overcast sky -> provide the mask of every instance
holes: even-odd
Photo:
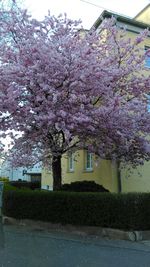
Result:
[[[99,16],[104,9],[110,10],[130,17],[133,17],[150,2],[150,0],[124,0],[126,1],[120,0],[40,0],[23,0],[25,7],[29,9],[33,16],[41,20],[43,16],[47,14],[47,10],[49,9],[53,15],[58,15],[58,14],[66,12],[69,18],[77,19],[81,18],[83,22],[83,26],[88,29],[92,26],[95,21]]]

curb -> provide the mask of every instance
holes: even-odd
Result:
[[[45,231],[43,230],[51,231],[51,230],[67,232],[74,234],[76,234],[82,236],[93,236],[106,238],[111,239],[126,240],[136,242],[144,240],[150,240],[150,232],[149,230],[143,231],[125,231],[117,229],[107,228],[98,227],[92,226],[79,226],[67,225],[55,224],[48,222],[36,221],[25,219],[23,219],[19,220],[11,217],[3,216],[2,219],[2,223],[5,225],[13,225],[24,226],[28,226],[34,229],[34,230]]]

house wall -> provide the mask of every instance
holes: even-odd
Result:
[[[85,169],[85,151],[81,150],[74,154],[74,171],[69,171],[68,166],[68,158],[65,154],[62,159],[62,183],[70,183],[76,181],[90,180],[94,180],[97,183],[104,186],[107,189],[112,192],[117,192],[118,190],[118,185],[116,177],[116,167],[111,164],[111,162],[106,160],[101,160],[97,161],[94,156],[93,159],[93,170],[89,171]],[[44,189],[48,189],[52,190],[53,187],[52,172],[45,169],[43,169],[42,174],[42,188]]]
[[[127,166],[126,168],[121,171],[121,176],[122,192],[149,192],[150,190],[150,160],[149,162],[145,162],[143,166],[139,166],[135,169],[131,168],[131,166]],[[144,22],[148,24],[149,23],[150,25],[150,4],[147,9],[140,13],[136,18],[136,20]],[[150,37],[147,37],[143,44],[142,43],[143,48],[146,46],[150,47]],[[135,33],[129,32],[127,36],[133,39],[138,35]],[[150,75],[150,70],[148,70],[148,75]]]
[[[30,181],[30,176],[25,174],[24,176],[23,173],[24,168],[22,167],[17,168],[9,167],[7,170],[6,174],[5,171],[4,172],[5,174],[3,175],[2,173],[2,177],[8,177],[9,179],[9,180],[13,181],[14,179],[14,181],[19,179],[23,180]]]
[[[53,190],[53,182],[52,175],[51,171],[45,168],[43,168],[42,172],[41,187],[43,189],[49,190]]]
[[[135,18],[135,20],[140,21],[147,24],[150,24],[150,4],[149,4],[146,9],[145,9],[138,14]]]
[[[121,186],[122,192],[150,192],[150,160],[149,162],[145,162],[143,166],[139,166],[135,169],[131,168],[131,166],[128,166],[122,170],[121,171]],[[141,21],[145,23],[150,24],[150,5],[142,12],[136,18],[136,20]],[[135,32],[140,32],[143,30],[138,27],[128,26],[127,35],[133,41],[135,37],[136,39],[137,33]],[[141,45],[141,46],[144,50],[145,45],[146,46],[150,47],[150,37],[147,37],[145,41]],[[150,75],[150,71],[147,67],[146,70],[148,70],[147,75]],[[116,179],[117,181],[117,177],[116,175]]]
[[[27,173],[28,175],[28,173],[32,175],[33,174],[41,174],[41,168],[42,170],[41,166],[41,162],[40,162],[36,164],[30,168],[26,168]]]
[[[150,162],[144,162],[146,163],[142,166],[137,167],[136,169],[130,168],[123,169],[121,172],[121,178],[122,188],[122,192],[150,192]]]
[[[1,168],[1,177],[6,177],[10,180],[16,180],[20,179],[24,180],[26,178],[23,175],[23,169],[22,167],[16,168],[11,167],[8,163],[7,161],[6,161],[2,163]]]

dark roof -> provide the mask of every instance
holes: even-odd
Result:
[[[95,22],[93,26],[91,26],[97,29],[101,23],[103,19],[107,18],[111,18],[112,16],[116,18],[117,20],[117,21],[121,22],[135,26],[139,27],[143,29],[150,28],[150,25],[148,24],[143,23],[135,20],[129,17],[124,16],[122,15],[118,15],[120,14],[110,12],[106,10],[105,9]]]

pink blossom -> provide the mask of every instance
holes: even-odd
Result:
[[[80,22],[69,20],[66,16],[56,17],[49,15],[41,22],[31,18],[24,10],[18,9],[8,11],[9,20],[1,18],[0,24],[1,32],[0,63],[0,107],[1,133],[11,129],[22,132],[21,137],[12,136],[15,143],[11,157],[15,165],[20,165],[42,161],[47,163],[53,158],[55,163],[56,158],[69,151],[87,147],[102,158],[111,159],[118,159],[135,165],[139,163],[139,159],[146,160],[150,158],[148,134],[150,133],[150,114],[147,110],[146,95],[150,90],[150,82],[149,75],[144,68],[144,50],[141,50],[141,44],[146,36],[147,30],[140,34],[134,42],[126,37],[126,31],[117,28],[114,18],[106,20],[101,24],[99,32],[92,30],[83,36],[79,30]],[[0,10],[0,16],[4,12]]]

